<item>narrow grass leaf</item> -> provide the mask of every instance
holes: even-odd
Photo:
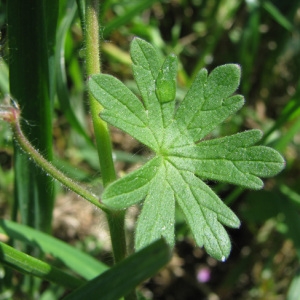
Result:
[[[77,10],[77,6],[75,0],[74,0],[65,8],[69,11],[62,19],[58,28],[56,42],[55,70],[57,96],[60,104],[60,107],[73,129],[77,131],[85,140],[90,146],[94,145],[90,138],[76,116],[70,102],[71,98],[68,91],[68,86],[65,65],[65,43],[66,35],[73,21]]]
[[[22,109],[22,118],[27,121],[22,124],[23,129],[31,143],[44,154],[45,158],[51,161],[52,157],[52,105],[50,99],[50,94],[49,57],[51,56],[48,42],[53,42],[47,39],[47,26],[52,22],[46,23],[46,13],[47,6],[45,2],[37,0],[31,1],[30,5],[24,1],[11,0],[7,2],[7,12],[9,59],[9,71],[10,92],[17,101]],[[29,161],[28,157],[16,146],[15,151],[16,162],[15,167],[16,184],[15,189],[16,201],[19,205],[22,222],[37,228],[43,231],[50,232],[53,206],[53,192],[54,184],[53,179],[42,172],[34,163]],[[51,20],[56,18],[51,11]],[[53,38],[53,30],[49,28],[49,33],[51,32]],[[57,1],[52,6],[56,7]]]
[[[284,28],[289,31],[292,31],[293,27],[293,24],[285,17],[275,5],[269,1],[263,1],[262,4],[263,8],[274,18],[274,20]]]
[[[117,299],[128,294],[139,284],[159,271],[170,259],[170,252],[169,248],[163,240],[159,240],[129,257],[94,279],[90,281],[86,284],[66,297],[65,300],[79,300],[83,299],[98,300],[98,299],[105,300],[112,300]]]
[[[51,236],[28,227],[24,225],[20,224],[7,220],[0,219],[0,232],[6,234],[12,238],[23,242],[27,245],[38,248],[44,253],[50,254],[64,263],[68,267],[72,270],[79,274],[86,279],[91,279],[98,275],[109,268],[104,264],[100,262],[92,257],[65,243]]]
[[[0,59],[0,93],[2,94],[2,98],[3,96],[9,93],[9,72],[8,67],[5,61],[1,58]]]
[[[1,242],[0,243],[0,262],[5,265],[24,274],[26,274],[34,276],[72,289],[75,289],[82,285],[85,281],[81,280],[66,273],[51,265],[33,257],[17,250]]]
[[[131,7],[127,10],[126,10],[124,14],[116,17],[105,26],[103,34],[104,38],[108,37],[112,31],[116,30],[116,29],[132,20],[135,16],[139,15],[145,10],[150,7],[156,2],[159,0],[145,0],[141,1],[133,2],[136,3],[133,7]]]

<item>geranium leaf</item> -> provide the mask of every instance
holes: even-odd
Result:
[[[149,147],[155,143],[155,139],[151,131],[148,126],[148,118],[143,106],[139,99],[121,82],[112,76],[104,74],[98,74],[91,77],[89,81],[89,90],[100,99],[102,105],[105,109],[101,112],[101,116],[104,120],[125,131]]]
[[[200,246],[204,246],[209,254],[219,260],[225,260],[229,255],[231,247],[230,240],[226,232],[221,224],[222,224],[232,227],[239,227],[240,223],[238,219],[235,215],[218,197],[210,188],[192,173],[187,171],[180,171],[175,167],[168,163],[168,178],[169,178],[177,201],[181,209],[184,214],[194,236],[197,244]]]
[[[166,169],[163,163],[157,171],[157,174],[151,183],[150,188],[151,193],[148,193],[146,198],[143,204],[143,208],[138,220],[136,232],[136,248],[139,249],[148,245],[149,241],[153,241],[161,237],[165,238],[169,245],[174,246],[174,234],[175,212],[175,198],[173,190],[166,179],[167,179]]]
[[[238,86],[240,78],[240,69],[238,65],[228,64],[215,68],[209,76],[207,70],[205,69],[200,70],[187,94],[176,112],[175,119],[180,120],[179,125],[184,130],[188,132],[192,137],[194,141],[198,141],[204,137],[227,118],[238,110],[243,106],[244,102],[243,96],[237,95],[230,97],[231,94],[235,91]]]
[[[143,40],[139,38],[134,38],[131,44],[130,51],[132,60],[135,65],[138,65],[147,70],[150,71],[154,80],[157,78],[159,70],[161,66],[161,64],[157,50],[150,44]]]
[[[175,201],[182,211],[199,247],[203,246],[211,256],[223,261],[228,257],[231,247],[230,240],[223,226],[239,227],[240,223],[237,217],[201,179],[209,179],[227,182],[255,189],[262,188],[264,182],[258,177],[272,177],[282,170],[285,164],[284,160],[278,152],[268,147],[256,145],[263,134],[258,130],[252,130],[217,139],[201,141],[207,134],[240,108],[245,101],[241,95],[232,95],[238,87],[240,80],[240,66],[230,64],[218,67],[209,74],[205,68],[199,72],[184,99],[176,110],[175,105],[177,58],[170,54],[162,64],[155,47],[136,37],[131,44],[131,52],[134,76],[140,92],[141,101],[116,79],[107,75],[96,75],[91,78],[89,84],[90,91],[105,109],[100,116],[108,122],[130,134],[155,152],[155,156],[142,167],[111,184],[106,188],[102,196],[102,202],[112,209],[123,209],[144,200],[136,231],[136,249],[142,248],[163,236],[172,247],[174,243],[174,231]]]
[[[103,198],[103,203],[108,204],[112,208],[116,210],[126,208],[141,201],[148,194],[151,181],[156,177],[157,171],[161,164],[161,158],[156,157],[137,170],[118,180],[113,183],[106,188],[102,196]]]
[[[192,171],[197,175],[204,179],[216,180],[233,183],[239,185],[249,188],[255,189],[259,189],[263,187],[263,181],[257,176],[264,177],[270,177],[277,174],[279,169],[283,166],[284,162],[279,153],[271,148],[263,146],[252,146],[261,139],[262,135],[261,131],[257,130],[252,130],[222,138],[212,140],[204,141],[196,145],[190,145],[185,147],[177,148],[171,151],[170,160],[177,168]]]

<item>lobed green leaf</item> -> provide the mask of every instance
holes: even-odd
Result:
[[[187,171],[180,171],[171,164],[168,164],[168,178],[171,178],[170,183],[174,192],[177,201],[190,227],[198,246],[204,246],[210,255],[220,260],[225,260],[228,256],[230,252],[231,246],[230,240],[222,225],[223,224],[232,227],[239,227],[240,225],[239,219],[235,215],[219,198],[211,189],[192,173]]]
[[[105,109],[101,112],[101,117],[106,121],[121,129],[125,129],[128,133],[148,146],[151,147],[152,144],[155,144],[155,139],[148,127],[148,118],[143,106],[139,99],[122,83],[113,76],[102,74],[98,74],[91,77],[89,81],[89,90]]]
[[[175,117],[182,131],[187,131],[192,137],[194,141],[200,140],[231,115],[233,114],[243,106],[244,102],[243,96],[237,95],[229,97],[235,90],[239,84],[240,74],[240,68],[235,65],[229,64],[223,66],[217,67],[208,77],[208,73],[206,69],[202,69],[197,75],[187,94],[176,112]]]
[[[268,177],[276,175],[284,166],[284,160],[278,152],[268,147],[255,145],[261,139],[262,133],[258,130],[252,130],[226,137],[198,142],[223,121],[242,107],[245,99],[240,95],[232,95],[238,87],[241,73],[238,65],[230,64],[218,67],[209,74],[205,68],[199,72],[185,97],[176,110],[175,107],[175,85],[177,58],[172,54],[161,64],[158,51],[152,46],[143,40],[136,38],[132,42],[130,51],[133,63],[133,71],[143,103],[119,81],[110,76],[104,75],[93,76],[89,84],[90,90],[104,108],[101,117],[108,122],[120,128],[154,150],[156,156],[142,167],[111,184],[104,190],[102,202],[113,209],[122,209],[145,200],[138,220],[135,245],[137,249],[143,248],[153,241],[163,236],[170,245],[174,246],[174,229],[175,201],[178,203],[194,236],[198,246],[204,246],[209,254],[223,262],[228,256],[231,248],[230,240],[223,226],[239,227],[240,223],[236,216],[201,179],[219,180],[255,189],[262,188],[264,182],[258,177]]]
[[[158,53],[156,49],[150,44],[143,40],[139,38],[134,38],[134,39],[131,44],[130,51],[131,57],[134,64],[139,65],[144,69],[145,69],[151,72],[152,77],[154,80],[157,78],[159,70],[161,66],[161,65]]]
[[[263,187],[263,181],[257,177],[270,177],[275,175],[282,170],[285,165],[284,160],[278,152],[268,147],[262,146],[251,146],[261,139],[262,133],[258,130],[252,130],[226,137],[202,142],[194,146],[189,146],[174,150],[170,157],[170,161],[175,164],[177,168],[185,170],[193,170],[193,172],[202,178],[227,182],[254,189],[259,189]]]
[[[161,159],[158,157],[156,157],[137,170],[127,175],[108,186],[105,190],[102,196],[102,202],[111,208],[117,210],[126,208],[141,201],[148,193],[151,181],[156,177],[159,168],[161,164]]]
[[[174,192],[166,179],[167,177],[165,166],[163,164],[157,172],[155,178],[151,183],[150,189],[151,193],[148,193],[146,198],[143,204],[143,208],[138,220],[136,232],[136,249],[140,249],[145,247],[151,242],[163,237],[164,237],[170,246],[174,247],[174,235],[175,213],[175,199]]]
[[[228,64],[217,67],[210,74],[208,78],[207,82],[204,88],[204,98],[210,101],[206,101],[201,110],[212,110],[217,108],[221,106],[223,101],[234,93],[238,87],[240,82],[241,71],[239,66],[234,64]]]

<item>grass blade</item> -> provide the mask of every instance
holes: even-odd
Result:
[[[1,242],[0,243],[0,262],[5,265],[18,271],[24,274],[28,274],[61,285],[63,285],[71,289],[75,289],[82,285],[84,281],[70,275],[49,264],[42,261],[26,254],[15,249]]]
[[[262,4],[263,8],[274,18],[274,20],[287,30],[290,31],[292,31],[293,27],[292,23],[280,12],[276,6],[269,1],[263,1]]]
[[[105,271],[108,267],[107,266],[88,255],[49,235],[23,225],[7,220],[0,219],[0,232],[6,234],[10,237],[23,242],[34,247],[38,247],[42,252],[50,254],[61,261],[72,270],[76,272],[86,279],[91,279]]]
[[[133,18],[137,15],[138,15],[143,11],[153,5],[158,0],[146,0],[144,1],[138,1],[136,2],[137,4],[131,8],[127,10],[125,14],[115,18],[106,25],[103,33],[103,37],[106,38],[110,35],[112,31],[127,23]]]
[[[164,240],[158,240],[146,248],[145,248],[121,262],[99,276],[84,285],[65,298],[65,300],[76,300],[87,299],[91,300],[95,299],[108,300],[117,299],[128,294],[132,290],[140,283],[156,273],[161,268],[169,261],[170,257],[169,249]]]
[[[1,98],[6,94],[9,92],[9,79],[8,81],[9,75],[8,68],[6,63],[1,57],[0,60],[0,96]]]
[[[19,102],[24,120],[26,120],[23,125],[24,130],[31,141],[44,155],[48,160],[52,160],[52,106],[50,100],[50,90],[49,86],[50,82],[48,60],[47,26],[45,12],[46,9],[44,1],[37,0],[26,1],[11,0],[7,2],[7,16],[9,47],[10,51],[9,68],[10,92]],[[15,163],[16,200],[19,204],[21,214],[22,222],[50,233],[53,205],[53,192],[54,184],[52,179],[45,174],[29,160],[16,146],[15,151],[16,165]]]
[[[93,143],[87,134],[83,127],[78,120],[71,106],[70,101],[70,97],[67,86],[67,81],[65,67],[65,54],[64,52],[66,35],[68,30],[70,27],[75,16],[76,11],[77,7],[75,0],[69,2],[67,8],[67,12],[62,19],[58,29],[57,36],[57,48],[55,60],[56,70],[56,80],[57,94],[61,109],[68,120],[73,129],[77,131],[85,140],[90,146],[94,147]]]

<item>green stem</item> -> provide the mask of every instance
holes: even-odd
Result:
[[[124,225],[125,215],[125,211],[112,211],[108,213],[107,212],[107,217],[110,233],[111,243],[112,243],[114,259],[115,263],[122,261],[126,256],[126,245]]]
[[[91,113],[92,117],[100,165],[104,187],[116,179],[116,175],[113,162],[111,141],[107,123],[102,120],[99,115],[103,108],[97,100],[90,93],[89,96]],[[100,48],[99,25],[99,0],[86,0],[86,21],[85,25],[86,53],[86,67],[87,75],[89,76],[100,73]],[[111,212],[107,212],[107,217],[110,231],[112,246],[115,263],[116,263],[122,260],[126,257],[126,245],[124,225],[125,215],[124,212],[109,211]]]
[[[24,274],[28,274],[34,276],[65,286],[73,290],[77,288],[85,283],[85,281],[72,276],[66,273],[51,265],[17,250],[1,242],[0,243],[0,260],[3,264],[20,272]]]
[[[24,135],[21,129],[20,124],[18,119],[14,121],[10,120],[6,120],[11,122],[11,124],[15,139],[23,150],[46,172],[46,174],[50,175],[68,188],[76,193],[96,206],[102,210],[106,212],[108,211],[107,207],[100,203],[98,198],[80,185],[79,183],[74,181],[57,169],[48,161],[35,149]]]
[[[90,106],[94,128],[97,147],[102,175],[103,185],[106,186],[111,182],[115,180],[116,176],[112,156],[112,149],[109,131],[106,123],[98,116],[103,109],[103,108],[97,100],[89,93]],[[100,73],[100,51],[99,28],[98,20],[99,12],[99,0],[86,0],[86,23],[85,27],[86,31],[85,33],[86,41],[86,67],[87,75],[89,76]]]

